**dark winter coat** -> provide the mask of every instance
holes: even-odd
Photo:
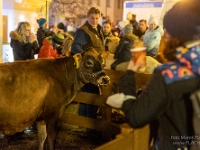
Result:
[[[11,41],[10,46],[11,46],[13,50],[14,60],[21,60],[34,59],[34,54],[37,54],[39,50],[39,48],[38,44],[36,40],[32,43],[25,43],[22,38],[22,36],[21,36],[15,31],[11,31],[10,35],[11,39]]]
[[[140,96],[135,100],[131,99],[127,100],[123,103],[123,110],[129,122],[132,127],[141,127],[149,123],[154,120],[159,120],[159,139],[161,143],[161,150],[176,150],[179,148],[183,149],[184,146],[188,148],[190,147],[191,138],[194,138],[193,134],[192,119],[192,111],[193,111],[190,98],[189,97],[191,93],[200,88],[200,71],[199,73],[200,65],[199,61],[200,59],[199,48],[200,44],[196,47],[192,47],[187,53],[185,50],[181,51],[176,56],[180,58],[175,62],[164,64],[156,68],[149,82],[146,87],[142,92]],[[127,95],[132,95],[136,96],[136,84],[133,71],[127,71],[122,77],[119,82],[121,91]],[[182,143],[180,146],[180,141]]]
[[[39,29],[38,27],[37,34],[37,38],[40,49],[42,46],[43,41],[46,37],[51,36],[53,37],[55,34],[54,32],[45,31],[41,26]]]
[[[114,58],[121,61],[122,62],[130,61],[131,57],[131,52],[130,50],[134,43],[134,39],[133,35],[134,36],[133,34],[128,34],[130,35],[125,36],[120,39],[119,44],[116,49],[114,56]]]

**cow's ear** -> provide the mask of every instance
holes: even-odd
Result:
[[[106,63],[106,59],[109,57],[110,53],[108,51],[104,51],[104,53],[103,51],[101,55],[102,59],[102,65],[103,67]]]
[[[103,51],[101,55],[101,56],[103,59],[107,59],[109,57],[110,53],[107,51]]]
[[[82,57],[83,56],[79,53],[78,53],[73,56],[73,57],[75,61],[76,68],[77,70],[80,66],[80,61]]]

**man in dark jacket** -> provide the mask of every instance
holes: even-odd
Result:
[[[83,51],[89,47],[93,47],[98,53],[102,53],[104,51],[104,47],[103,43],[104,39],[103,35],[102,28],[99,24],[99,19],[100,21],[101,14],[100,10],[94,7],[90,8],[87,14],[87,20],[76,32],[74,40],[72,44],[72,49],[71,51],[72,55],[83,52]],[[90,117],[93,118],[96,118],[97,114],[98,107],[96,106],[84,104],[81,103],[79,106],[79,111],[78,109],[79,115]],[[99,94],[99,88],[96,86],[90,83],[87,83],[82,89],[82,91],[91,93],[95,94]]]

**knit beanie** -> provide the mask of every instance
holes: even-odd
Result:
[[[126,35],[131,34],[133,31],[133,26],[131,24],[127,24],[124,28],[123,30],[123,34]]]
[[[164,27],[171,36],[175,38],[180,38],[180,39],[188,41],[193,40],[194,36],[199,36],[200,34],[200,18],[199,20],[200,14],[200,0],[183,0],[178,2],[167,12],[167,13],[164,17],[163,23]]]
[[[37,22],[40,28],[44,23],[48,22],[45,20],[47,19],[41,18],[37,20]]]
[[[57,28],[63,30],[65,30],[65,27],[63,23],[61,21],[59,24],[58,22]]]
[[[54,34],[53,40],[54,42],[60,45],[62,45],[64,40],[65,39],[63,34],[59,33],[55,35]]]
[[[148,21],[149,26],[150,24],[154,24],[158,25],[158,20],[155,16],[151,15]]]

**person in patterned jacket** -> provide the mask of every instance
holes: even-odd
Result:
[[[165,63],[155,69],[149,81],[138,97],[136,97],[136,84],[134,76],[140,65],[134,65],[131,60],[126,72],[119,80],[119,93],[111,96],[107,100],[107,104],[108,104],[114,107],[121,108],[124,112],[130,125],[135,128],[143,126],[150,123],[155,120],[159,120],[158,140],[160,144],[159,150],[187,150],[199,146],[200,142],[194,142],[200,137],[194,134],[194,130],[192,122],[193,114],[193,109],[190,97],[191,93],[199,89],[200,81],[200,39],[200,0],[183,0],[178,2],[168,11],[164,17],[163,23],[165,30],[164,36],[165,44],[162,51],[162,55],[165,61]]]

